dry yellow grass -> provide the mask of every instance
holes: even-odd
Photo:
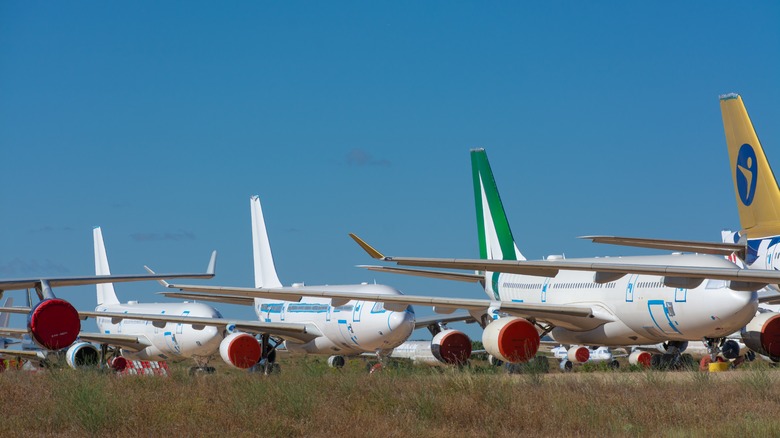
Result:
[[[510,375],[479,366],[471,370],[412,368],[389,369],[380,374],[368,375],[357,360],[341,371],[329,369],[321,359],[283,359],[283,373],[267,377],[224,369],[211,376],[188,376],[186,368],[173,366],[171,377],[118,377],[93,371],[64,369],[38,373],[8,372],[0,374],[0,434],[8,435],[125,435],[226,436],[249,435],[276,437],[321,436],[428,437],[533,435],[538,436],[635,436],[780,436],[780,371],[763,366],[716,375],[693,372],[602,372],[540,375],[536,374]]]

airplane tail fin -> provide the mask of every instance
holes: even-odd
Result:
[[[250,198],[252,223],[253,250],[255,281],[255,288],[270,287],[283,287],[277,275],[274,263],[259,197],[255,195]]]
[[[720,103],[738,209],[742,228],[750,239],[780,235],[780,189],[775,178],[742,100],[741,96],[734,93],[720,96]]]
[[[479,242],[480,258],[494,260],[526,260],[517,247],[515,243],[488,159],[484,149],[472,149],[471,154],[472,169]]]
[[[100,227],[95,227],[93,231],[95,262],[95,271],[96,275],[110,275],[110,271],[105,247]],[[97,294],[97,304],[118,304],[119,302],[112,283],[96,284]]]

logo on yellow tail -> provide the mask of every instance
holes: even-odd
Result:
[[[737,190],[740,199],[745,206],[750,206],[753,201],[756,189],[757,173],[757,164],[755,152],[750,144],[743,144],[739,150],[735,172],[736,172]]]

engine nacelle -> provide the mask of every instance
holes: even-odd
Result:
[[[79,342],[69,347],[66,353],[66,362],[70,367],[75,369],[83,367],[94,366],[98,365],[99,361],[99,353],[97,348],[93,345],[87,342]]]
[[[459,365],[467,362],[471,355],[472,347],[470,338],[464,333],[460,331],[450,329],[439,332],[431,341],[431,350],[434,357],[439,361],[446,364],[455,364]]]
[[[760,313],[741,330],[741,336],[746,346],[752,350],[760,354],[768,357],[774,362],[780,362],[780,314],[774,312]]]
[[[49,298],[41,301],[33,307],[28,316],[28,329],[34,342],[46,350],[59,350],[72,344],[77,338],[81,327],[78,312],[69,302],[58,298]]]
[[[220,354],[223,360],[228,364],[236,368],[245,369],[252,367],[259,362],[261,355],[261,345],[253,336],[246,333],[233,333],[224,338],[220,344]]]
[[[659,352],[664,354],[673,353],[683,353],[687,349],[688,345],[688,341],[668,341],[668,342],[656,344],[656,348]]]
[[[527,362],[535,356],[540,344],[540,337],[534,325],[525,319],[517,317],[503,317],[488,324],[483,331],[483,343],[487,352],[496,358],[505,362],[516,363]]]
[[[573,346],[568,350],[567,355],[568,360],[575,363],[584,363],[588,361],[590,357],[590,351],[587,347],[581,346]]]
[[[646,351],[636,350],[629,355],[629,365],[636,365],[644,367],[650,367],[652,359],[652,354]]]

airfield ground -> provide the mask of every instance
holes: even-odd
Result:
[[[465,370],[404,366],[389,367],[380,373],[367,375],[363,361],[353,360],[342,370],[329,369],[322,358],[288,358],[281,358],[282,372],[271,376],[253,375],[221,367],[215,375],[189,376],[188,364],[172,365],[170,377],[121,377],[92,370],[59,369],[33,373],[15,371],[0,373],[0,432],[3,436],[82,435],[121,436],[229,436],[246,435],[276,437],[320,436],[427,437],[485,436],[780,436],[780,370],[757,361],[742,369],[721,373],[640,371],[624,366],[621,372],[579,368],[572,373],[560,373],[555,366],[549,374],[531,373],[510,375],[478,361]]]

